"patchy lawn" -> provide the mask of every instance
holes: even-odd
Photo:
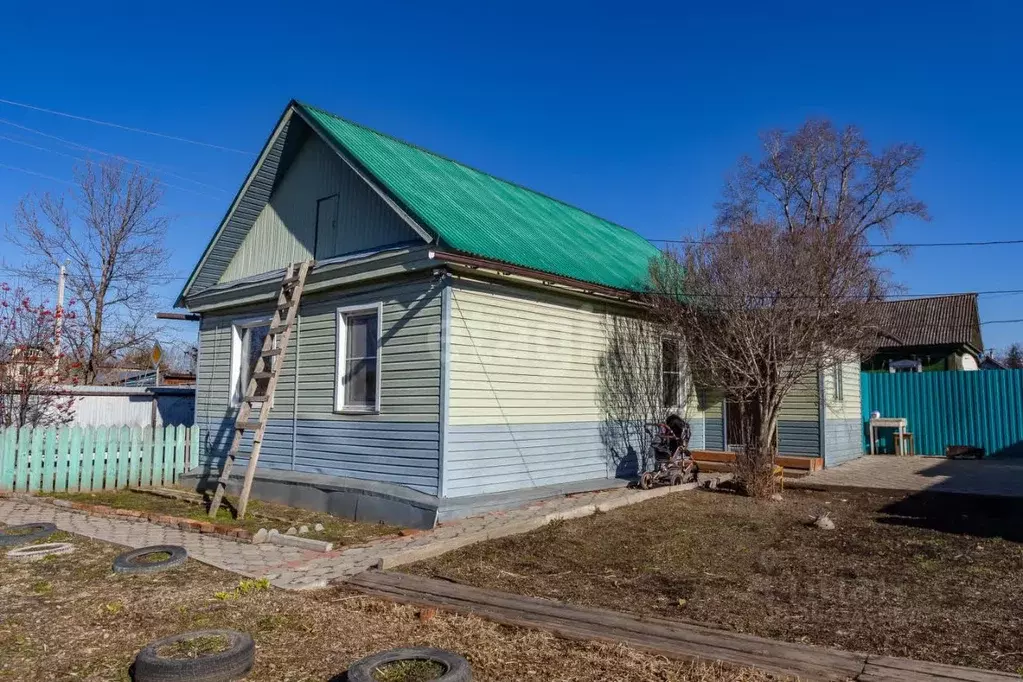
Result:
[[[349,664],[366,655],[398,646],[440,646],[468,657],[477,680],[500,682],[550,680],[583,682],[593,680],[681,682],[765,682],[768,678],[759,672],[671,662],[621,646],[569,642],[538,631],[500,626],[478,618],[427,612],[335,589],[306,593],[289,593],[269,587],[264,581],[239,580],[238,576],[191,561],[181,568],[152,575],[113,575],[109,566],[122,548],[61,533],[56,538],[75,543],[76,552],[28,564],[0,559],[0,680],[67,680],[128,682],[128,667],[139,649],[153,639],[193,629],[228,628],[250,632],[257,643],[256,665],[249,682],[337,682]]]
[[[233,510],[223,503],[218,512],[214,523],[243,528],[253,533],[262,528],[276,528],[282,533],[291,527],[308,526],[310,532],[302,537],[332,542],[338,546],[366,543],[378,537],[397,533],[399,528],[379,523],[354,522],[324,513],[319,513],[291,507],[254,500],[249,501],[245,520],[234,519]],[[169,498],[151,493],[128,490],[117,490],[92,493],[59,493],[48,496],[88,504],[162,514],[205,521],[209,520],[207,503],[197,496],[197,502]],[[318,523],[323,525],[323,531],[318,532],[313,529]]]
[[[777,639],[1023,673],[1023,500],[992,501],[960,496],[786,491],[783,502],[759,502],[726,493],[703,492],[673,495],[591,517],[552,524],[531,533],[475,545],[401,570],[475,585],[623,611],[654,614]],[[810,516],[829,509],[838,529],[826,532],[809,526]]]

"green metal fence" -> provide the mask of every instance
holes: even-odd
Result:
[[[909,432],[913,432],[916,452],[925,455],[943,455],[948,445],[968,445],[983,448],[987,456],[1023,457],[1023,370],[992,370],[988,371],[944,371],[913,373],[862,373],[862,413],[865,426],[872,411],[876,410],[884,417],[907,418]],[[880,445],[891,451],[889,442]],[[864,428],[865,446],[869,449]]]
[[[84,492],[140,486],[156,486],[175,483],[181,473],[198,465],[199,431],[198,427],[171,426],[158,428],[102,427],[68,427],[28,427],[0,429],[0,490],[20,492]]]

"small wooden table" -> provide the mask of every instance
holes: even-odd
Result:
[[[906,418],[882,418],[873,418],[869,419],[870,455],[876,454],[876,430],[879,428],[894,428],[898,430],[898,435],[896,441],[896,454],[902,454],[902,445],[905,439],[908,422]]]

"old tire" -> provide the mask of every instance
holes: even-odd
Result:
[[[685,481],[681,472],[676,472],[671,475],[670,480],[670,484],[672,487],[681,485]]]
[[[51,523],[28,523],[0,528],[0,546],[15,546],[30,543],[48,537],[52,534],[57,531],[57,527]]]
[[[43,544],[33,545],[12,549],[5,554],[8,559],[19,561],[35,561],[43,559],[49,556],[55,556],[64,554],[68,554],[74,551],[74,545],[67,543],[45,543]]]
[[[644,490],[648,490],[652,488],[654,481],[652,473],[648,472],[644,472],[639,481],[639,487]]]
[[[447,669],[435,682],[471,682],[472,676],[471,669],[466,659],[452,652],[434,648],[402,648],[385,651],[362,659],[351,665],[347,671],[348,682],[376,682],[374,672],[379,666],[404,660],[427,660],[437,663]]]
[[[228,682],[243,679],[251,670],[255,661],[255,646],[250,634],[229,630],[205,630],[183,633],[156,640],[148,644],[137,654],[133,668],[133,679],[137,682]],[[223,651],[194,658],[168,658],[159,655],[161,648],[201,637],[222,637],[228,640],[228,647]]]
[[[184,547],[171,545],[159,545],[140,548],[123,553],[116,557],[113,563],[113,571],[117,573],[138,574],[155,573],[170,569],[183,564],[189,555]],[[168,553],[169,557],[160,561],[148,562],[142,561],[143,557],[158,553]]]

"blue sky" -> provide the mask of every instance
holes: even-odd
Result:
[[[900,225],[895,238],[904,242],[1020,238],[1018,197],[1023,186],[1023,134],[1020,130],[1023,7],[1014,2],[947,2],[769,3],[646,3],[548,2],[540,3],[163,3],[21,3],[6,9],[0,32],[0,97],[257,153],[288,99],[298,98],[568,201],[657,239],[675,238],[710,224],[724,176],[742,153],[755,153],[759,130],[795,126],[808,116],[826,116],[841,124],[856,123],[875,144],[912,140],[928,154],[915,186],[934,220]],[[177,216],[171,234],[171,266],[183,279],[190,271],[252,163],[250,156],[147,136],[0,104],[0,118],[99,149],[144,160],[191,180],[166,175],[168,211]],[[913,294],[1023,288],[1020,267],[1023,245],[993,248],[917,250],[908,261],[892,261],[896,276]],[[15,203],[26,191],[67,189],[61,182],[6,168],[11,166],[60,179],[70,178],[72,159],[2,138],[78,154],[52,140],[0,122],[0,220],[9,221]],[[1023,296],[982,296],[982,320],[1023,317]],[[985,346],[998,347],[1023,338],[1023,324],[984,326]],[[168,310],[181,281],[164,292]],[[18,259],[5,244],[4,258]]]

